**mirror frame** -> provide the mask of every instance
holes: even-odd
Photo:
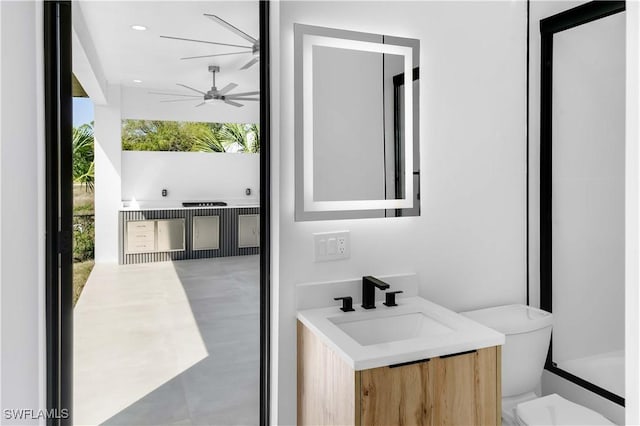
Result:
[[[404,185],[403,198],[396,199],[315,201],[313,191],[313,176],[314,172],[313,155],[313,46],[320,46],[399,55],[403,57],[404,65],[403,75],[413,76],[417,65],[414,66],[414,58],[419,59],[419,49],[416,45],[417,40],[389,37],[392,42],[386,42],[383,35],[321,27],[294,23],[294,65],[295,111],[295,221],[376,217],[387,216],[386,211],[400,211],[414,207],[414,122],[414,90],[405,90],[404,103],[405,112],[404,133],[405,146],[404,153]]]

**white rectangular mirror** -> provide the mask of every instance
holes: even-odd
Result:
[[[296,172],[296,220],[316,220],[419,215],[418,88],[419,40],[295,24]],[[411,76],[411,84],[406,84],[405,76]]]

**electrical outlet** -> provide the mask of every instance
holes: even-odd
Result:
[[[314,253],[316,262],[321,262],[345,259],[350,258],[350,235],[349,231],[340,231],[334,232],[314,233]]]
[[[337,254],[339,255],[343,255],[346,253],[347,239],[345,236],[341,236],[336,238],[337,242]]]

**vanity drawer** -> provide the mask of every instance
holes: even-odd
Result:
[[[151,220],[145,220],[141,221],[131,221],[127,222],[127,226],[128,232],[149,232],[153,233],[155,229],[155,221]]]
[[[154,239],[154,231],[131,231],[133,232],[129,232],[127,237],[129,243],[144,242],[153,241]]]
[[[131,221],[127,223],[126,242],[126,253],[141,253],[152,252],[156,250],[156,221],[150,220],[146,220],[142,221]]]
[[[150,241],[129,242],[128,249],[128,253],[136,253],[151,252],[155,251],[155,241],[152,240]]]

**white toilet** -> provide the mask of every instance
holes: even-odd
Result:
[[[505,334],[506,339],[502,351],[502,417],[504,425],[614,425],[601,414],[587,408],[569,401],[555,394],[539,398],[534,392],[540,381],[550,341],[553,317],[551,313],[523,305],[508,305],[460,313],[471,319]]]

